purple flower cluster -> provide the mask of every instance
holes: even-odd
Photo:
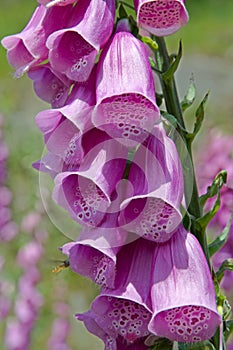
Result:
[[[196,342],[208,339],[213,335],[222,320],[216,309],[215,293],[209,269],[202,249],[195,237],[183,229],[180,209],[184,194],[182,168],[174,142],[167,136],[160,119],[160,112],[156,103],[154,80],[147,51],[144,44],[131,34],[128,19],[119,20],[114,31],[115,0],[81,0],[77,1],[41,1],[30,22],[21,33],[3,39],[2,43],[7,48],[9,61],[16,70],[17,77],[26,71],[33,81],[36,94],[50,103],[52,108],[38,113],[36,122],[43,135],[48,153],[33,166],[39,170],[48,173],[54,180],[53,197],[56,203],[65,209],[73,220],[82,225],[82,231],[76,242],[67,243],[61,249],[69,258],[71,268],[76,272],[90,278],[101,287],[100,295],[94,300],[89,311],[75,316],[83,322],[88,330],[104,341],[106,350],[127,349],[146,349],[153,344],[157,336],[180,342]],[[157,35],[171,34],[189,20],[182,0],[158,0],[154,1],[134,1],[139,25]]]
[[[31,344],[31,334],[38,316],[38,312],[43,304],[43,297],[37,289],[37,286],[40,279],[40,272],[38,266],[38,264],[43,254],[43,242],[45,237],[45,233],[37,229],[38,220],[37,215],[32,213],[23,219],[22,228],[26,228],[26,231],[32,235],[30,241],[25,244],[18,252],[16,260],[17,264],[23,269],[23,273],[18,280],[17,295],[14,305],[14,317],[8,320],[5,335],[5,346],[10,350],[25,350],[30,348]]]
[[[6,185],[7,179],[7,170],[6,170],[8,154],[8,149],[6,145],[3,140],[2,130],[3,124],[3,118],[0,114],[0,242],[7,242],[13,239],[17,235],[18,231],[16,224],[13,222],[12,217],[11,210],[9,207],[11,203],[12,197],[11,192]]]
[[[69,307],[64,300],[64,295],[66,295],[66,286],[59,281],[59,283],[56,287],[54,291],[54,295],[57,296],[53,306],[54,313],[56,317],[53,323],[51,333],[48,342],[48,349],[53,350],[70,350],[70,348],[67,344],[66,340],[70,329],[70,325],[68,320],[69,316]]]
[[[214,129],[212,129],[206,139],[200,153],[197,154],[198,166],[197,170],[198,172],[198,180],[201,195],[205,193],[208,186],[210,186],[216,175],[222,170],[227,170],[227,183],[222,188],[220,192],[221,196],[221,203],[220,208],[210,224],[216,235],[219,235],[227,225],[233,212],[233,140],[232,136],[224,134]],[[231,224],[229,235],[229,237],[225,245],[214,255],[213,260],[214,265],[217,269],[225,259],[233,258],[233,224]],[[232,296],[233,284],[233,275],[231,271],[226,271],[221,286]],[[213,205],[216,198],[210,198],[206,205],[206,210],[210,210]]]
[[[18,228],[12,219],[12,215],[11,211],[10,206],[12,199],[12,194],[7,185],[7,167],[8,149],[3,139],[3,117],[4,116],[0,115],[0,241],[1,245],[10,241],[18,234]],[[11,302],[10,298],[13,291],[13,286],[11,282],[5,278],[4,278],[2,273],[0,280],[0,320],[5,319],[8,315],[10,311],[11,306]],[[5,262],[3,257],[0,254],[0,271],[3,272]]]

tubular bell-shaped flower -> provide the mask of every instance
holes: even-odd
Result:
[[[41,4],[47,7],[50,7],[55,5],[60,6],[65,6],[69,4],[72,4],[78,0],[37,0],[39,4]]]
[[[126,348],[133,349],[144,349],[143,342],[149,334],[148,329],[148,324],[151,318],[150,286],[152,261],[155,245],[149,241],[139,238],[139,239],[123,247],[117,255],[115,289],[111,290],[104,290],[93,302],[90,310],[83,314],[77,314],[77,319],[84,321],[87,329],[105,341],[105,350],[111,350],[122,349]]]
[[[32,17],[27,25],[21,33],[5,37],[2,41],[2,45],[7,49],[8,62],[16,69],[15,77],[19,77],[27,71],[33,66],[34,66],[48,58],[48,50],[45,44],[48,37],[51,33],[66,26],[72,7],[71,5],[64,8],[56,6],[50,9],[46,9],[44,6],[40,5],[36,9]]]
[[[206,259],[199,243],[191,233],[187,233],[181,225],[177,232],[168,242],[158,245],[153,260],[153,272],[151,292],[153,315],[149,325],[149,331],[161,337],[165,337],[173,341],[186,342],[197,342],[211,338],[221,322],[221,318],[216,309],[215,291],[209,268]]]
[[[144,44],[133,36],[129,31],[129,25],[127,20],[123,20],[118,23],[117,31],[109,43],[104,49],[101,55],[97,68],[97,86],[96,91],[97,101],[97,105],[93,115],[93,123],[99,128],[107,131],[112,137],[116,137],[128,140],[135,140],[139,142],[143,141],[159,118],[159,111],[155,101],[155,93],[154,82],[149,60]]]
[[[171,237],[176,230],[182,219],[179,209],[183,195],[183,180],[181,163],[174,143],[166,134],[162,127],[156,126],[149,137],[139,148],[132,162],[128,176],[129,190],[132,193],[122,202],[119,220],[120,225],[125,229],[155,242],[165,242]]]
[[[147,30],[151,33],[158,36],[166,36],[174,33],[177,31],[188,22],[189,18],[187,11],[185,7],[185,0],[134,0],[135,7],[137,14],[137,21],[139,26]]]
[[[71,17],[67,28],[53,33],[48,39],[47,44],[46,44],[49,50],[49,59],[52,66],[55,69],[66,75],[69,79],[77,81],[84,81],[88,79],[95,62],[96,57],[100,50],[109,38],[112,32],[114,23],[115,11],[115,0],[81,0],[73,7]]]
[[[28,73],[29,78],[32,79],[35,93],[43,100],[51,104],[52,108],[57,108],[61,107],[65,104],[69,94],[72,83],[67,77],[63,75],[58,72],[54,72],[49,63],[44,65],[40,65],[32,68]]]
[[[42,171],[48,172],[53,176],[52,174],[62,171],[67,171],[76,170],[79,166],[83,158],[84,154],[88,152],[94,145],[94,141],[99,142],[97,141],[103,142],[105,139],[102,131],[99,131],[91,126],[91,114],[95,100],[95,89],[92,82],[95,80],[94,70],[89,79],[84,83],[78,83],[74,84],[72,91],[67,101],[66,105],[61,108],[46,110],[39,113],[36,117],[36,121],[37,125],[42,132],[44,136],[45,143],[49,153],[38,162],[34,164],[34,167]],[[87,145],[86,137],[91,142]]]
[[[104,236],[102,228],[96,228],[87,231],[83,230],[78,240],[74,242],[66,243],[61,249],[63,254],[67,255],[69,259],[70,267],[73,271],[83,276],[91,279],[102,287],[105,288],[113,288],[115,284],[116,266],[116,255],[124,243],[127,236],[127,233],[120,229],[114,229],[114,237],[110,234]]]
[[[125,169],[127,156],[127,148],[112,138],[97,145],[87,154],[78,171],[60,173],[55,178],[54,200],[69,212],[72,218],[82,224],[85,224],[94,227],[99,225],[104,217],[107,209],[111,203],[111,196],[115,189],[117,184],[122,177]]]

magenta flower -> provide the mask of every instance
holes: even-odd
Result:
[[[145,29],[151,33],[157,36],[166,36],[174,33],[177,31],[188,22],[189,18],[187,11],[185,7],[185,1],[183,0],[134,0],[135,7],[137,14],[137,21],[139,26]]]
[[[99,60],[97,71],[97,86],[96,90],[97,98],[97,104],[95,112],[93,115],[93,123],[99,128],[107,131],[112,137],[133,140],[139,142],[143,141],[159,118],[159,110],[155,101],[155,94],[154,81],[149,60],[144,44],[133,36],[129,31],[129,26],[128,21],[124,20],[119,22],[117,31],[109,43],[104,49]]]
[[[41,4],[47,7],[51,7],[55,5],[60,6],[65,6],[69,4],[72,4],[78,0],[37,0],[39,4]]]
[[[128,230],[155,242],[164,242],[168,240],[176,230],[182,219],[179,209],[183,195],[183,182],[182,169],[180,161],[175,145],[171,139],[167,137],[163,129],[159,127],[155,127],[152,134],[138,150],[133,160],[128,177],[129,185],[129,190],[126,199],[122,202],[119,222],[124,229]]]
[[[77,81],[83,81],[87,80],[94,65],[96,57],[100,50],[109,38],[112,32],[114,23],[115,11],[115,0],[92,0],[90,1],[80,1],[73,7],[71,16],[69,21],[68,28],[53,33],[48,39],[47,44],[46,44],[49,50],[49,59],[51,64],[54,69],[66,75],[69,79]]]
[[[44,65],[33,67],[28,73],[29,78],[33,80],[33,84],[35,92],[41,99],[51,104],[52,108],[58,108],[63,106],[66,102],[71,86],[72,82],[65,76],[56,71],[53,71],[49,64],[44,64]]]
[[[197,155],[197,176],[200,192],[202,194],[206,193],[207,188],[212,182],[217,174],[222,170],[227,170],[227,183],[222,188],[220,192],[221,196],[221,203],[220,208],[210,223],[211,231],[217,236],[227,225],[232,213],[233,203],[233,161],[232,157],[233,139],[231,135],[225,135],[214,129],[210,131],[200,149],[202,150]],[[233,244],[233,225],[232,223],[230,230],[228,241],[226,243],[213,257],[213,263],[215,268],[219,268],[222,263],[225,259],[232,258]],[[220,285],[232,296],[233,280],[233,275],[231,271],[226,271]],[[205,208],[206,211],[212,208],[216,199],[216,197],[208,199]]]
[[[67,22],[72,6],[67,6],[64,8],[56,6],[50,9],[46,9],[45,7],[40,5],[36,9],[32,17],[27,25],[21,33],[5,37],[2,41],[2,45],[7,49],[8,62],[16,69],[15,77],[19,77],[27,71],[33,66],[34,66],[48,58],[48,50],[45,44],[48,37],[51,33],[66,26]]]
[[[182,342],[197,342],[211,338],[221,322],[221,318],[216,309],[215,290],[207,262],[201,247],[195,237],[191,233],[187,233],[181,226],[171,240],[163,244],[157,246],[153,261],[153,270],[151,294],[153,316],[148,327],[151,332],[161,337],[165,337],[171,340]]]
[[[46,146],[49,152],[40,162],[34,164],[34,167],[40,170],[49,172],[52,176],[61,171],[77,169],[83,158],[85,150],[87,152],[94,146],[93,142],[99,139],[103,141],[103,133],[93,129],[91,123],[91,117],[92,107],[95,103],[95,89],[93,83],[93,79],[95,79],[94,72],[85,83],[78,83],[74,84],[72,91],[66,103],[66,105],[60,108],[42,111],[36,117],[36,124],[43,133]],[[87,136],[89,139],[90,146],[87,147],[87,143],[82,138],[86,139]]]
[[[69,212],[71,217],[79,223],[94,226],[98,226],[104,218],[107,209],[111,203],[111,196],[115,189],[118,182],[122,177],[124,172],[127,156],[127,149],[120,143],[112,139],[100,143],[92,150],[87,154],[78,171],[60,173],[55,178],[55,186],[53,196],[56,203],[60,205]]]
[[[100,337],[105,343],[105,349],[119,349],[121,344],[123,349],[127,346],[131,349],[145,349],[142,345],[144,341],[149,334],[148,325],[152,315],[151,310],[150,290],[151,270],[153,254],[155,245],[147,240],[139,239],[122,248],[118,254],[117,259],[115,289],[111,290],[104,290],[93,302],[90,310],[83,314],[77,314],[76,317],[84,322],[89,331]]]
[[[116,264],[116,255],[125,241],[127,233],[126,233],[119,229],[115,229],[111,236],[110,232],[104,235],[105,231],[100,228],[96,228],[87,232],[83,231],[77,241],[65,244],[61,249],[63,253],[67,255],[69,259],[70,267],[73,271],[79,274],[91,279],[102,287],[113,288],[115,284]],[[114,242],[113,239],[113,233],[114,235]]]

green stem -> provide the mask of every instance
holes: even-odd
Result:
[[[159,74],[161,85],[163,92],[165,103],[168,113],[173,115],[177,119],[178,123],[177,130],[181,136],[185,144],[191,161],[192,169],[183,167],[184,173],[184,178],[185,194],[186,200],[188,204],[188,211],[191,216],[196,219],[202,216],[202,210],[200,205],[196,179],[194,171],[191,143],[187,140],[185,131],[186,129],[181,106],[180,104],[174,77],[168,80],[163,79],[163,75]],[[166,72],[170,66],[170,58],[167,49],[165,41],[163,37],[156,37],[156,41],[158,45],[158,49],[155,53],[155,57],[158,69],[163,72]],[[207,244],[206,240],[206,236],[195,227],[191,227],[193,233],[197,238],[202,246],[206,256],[208,262],[209,264],[209,257]],[[193,172],[193,182],[191,198],[190,202],[188,203],[189,194],[190,190],[190,172]],[[182,128],[178,127],[181,126]]]

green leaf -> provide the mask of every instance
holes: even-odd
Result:
[[[120,19],[125,18],[129,17],[128,16],[128,15],[122,3],[121,3],[119,7],[119,13],[118,11],[119,17]]]
[[[214,180],[210,186],[208,186],[207,191],[205,194],[200,197],[200,204],[202,207],[203,208],[205,204],[208,199],[213,197],[218,194],[219,190],[221,189],[224,184],[226,184],[227,178],[227,174],[226,170],[221,170],[216,176]]]
[[[207,340],[207,341],[196,343],[179,343],[178,348],[180,350],[216,350],[214,346],[211,342]]]
[[[170,81],[171,81],[179,65],[182,55],[182,43],[180,40],[178,53],[176,57],[170,65],[167,71],[162,74],[163,80]]]
[[[209,92],[207,92],[200,104],[196,111],[195,116],[195,122],[193,132],[188,134],[187,136],[187,140],[189,140],[190,144],[194,139],[195,137],[198,133],[202,125],[204,118],[204,108],[208,98],[209,94]]]
[[[194,83],[194,76],[192,75],[190,79],[190,81],[188,89],[186,93],[182,102],[181,103],[182,110],[183,112],[192,105],[195,99],[196,95],[196,87]]]
[[[233,334],[233,320],[229,320],[225,322],[225,330],[224,335],[225,333],[225,339],[227,340],[231,334],[232,332]]]
[[[198,222],[202,229],[202,231],[204,231],[209,223],[215,215],[219,209],[220,207],[220,194],[219,192],[216,200],[211,210],[201,217],[196,220],[197,224]]]
[[[216,276],[219,283],[220,283],[224,275],[225,271],[233,271],[233,258],[229,258],[229,259],[224,260],[219,269],[216,273]]]
[[[233,218],[233,214],[232,214],[229,220],[227,225],[219,236],[212,242],[208,245],[209,253],[210,257],[214,255],[220,248],[222,248],[228,239],[229,233],[230,231]]]

